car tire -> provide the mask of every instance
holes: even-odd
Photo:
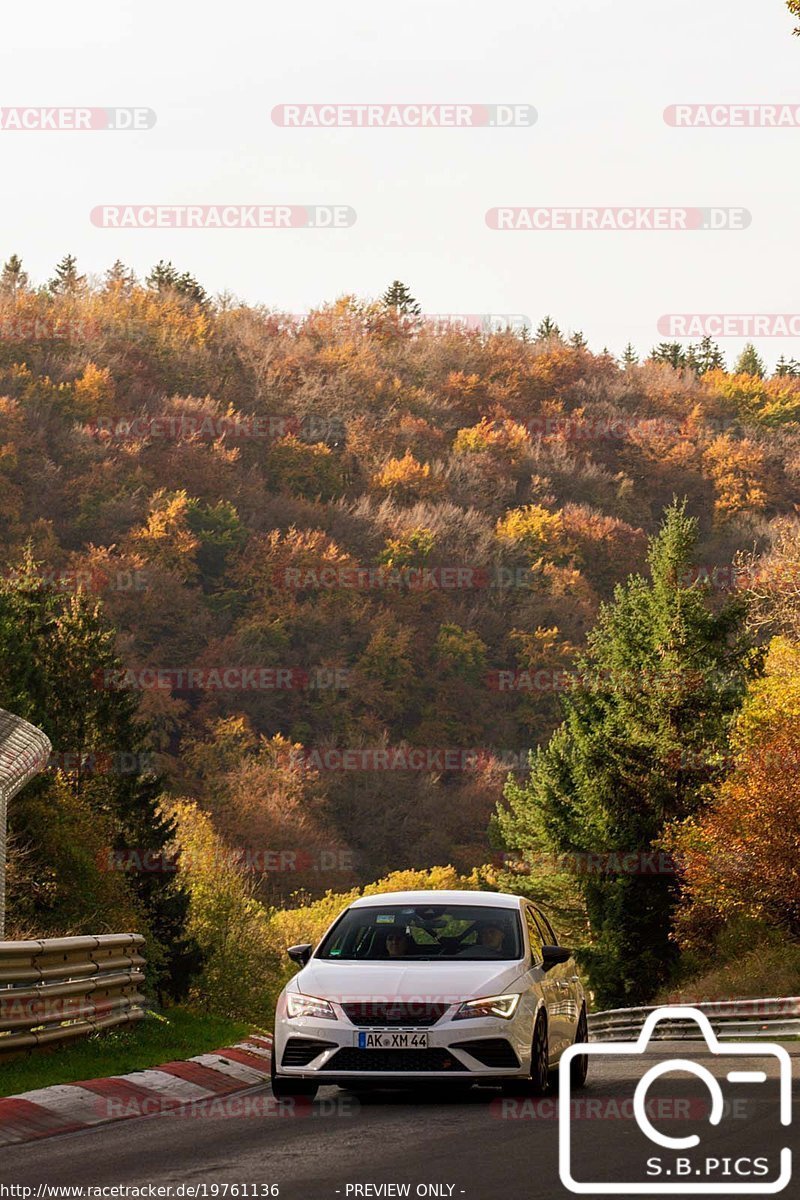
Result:
[[[531,1097],[544,1097],[550,1092],[552,1080],[549,1065],[549,1039],[546,1015],[541,1010],[537,1016],[532,1041],[530,1077],[512,1081],[505,1085],[503,1090],[507,1095]]]
[[[572,1059],[570,1066],[570,1081],[572,1090],[579,1090],[586,1086],[589,1062],[589,1055],[578,1055]],[[588,1042],[588,1020],[585,1007],[583,1006],[576,1031],[575,1044]]]
[[[273,1042],[273,1053],[271,1063],[271,1086],[274,1097],[278,1100],[300,1097],[305,1098],[310,1101],[315,1098],[319,1089],[319,1084],[312,1080],[299,1079],[278,1075],[276,1069],[275,1046]]]

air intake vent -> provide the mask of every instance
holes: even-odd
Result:
[[[439,1072],[468,1073],[468,1069],[453,1055],[443,1049],[413,1050],[383,1050],[351,1048],[342,1048],[320,1069],[326,1072],[351,1071],[385,1073],[402,1072],[424,1074],[430,1072]]]
[[[281,1065],[285,1067],[301,1067],[305,1066],[325,1050],[333,1048],[336,1044],[320,1040],[293,1037],[288,1040],[284,1049]]]
[[[501,1037],[492,1039],[479,1039],[452,1044],[452,1049],[466,1052],[475,1058],[485,1066],[490,1068],[507,1069],[519,1069],[520,1063],[516,1054],[509,1042]]]

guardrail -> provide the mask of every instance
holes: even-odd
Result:
[[[143,937],[136,933],[0,943],[0,1053],[29,1049],[82,1037],[100,1030],[133,1022],[145,1016],[145,997],[140,993],[144,980]]]
[[[0,939],[5,935],[6,850],[7,811],[8,803],[26,784],[46,767],[51,753],[51,744],[44,732],[21,718],[0,708]]]
[[[684,1006],[698,1009],[708,1017],[714,1031],[720,1039],[744,1039],[800,1037],[800,997],[793,997],[698,1003]],[[590,1041],[629,1041],[635,1039],[641,1031],[647,1017],[659,1007],[611,1010],[592,1014],[589,1018]],[[653,1035],[656,1040],[695,1040],[703,1038],[696,1021],[671,1018],[659,1022]]]

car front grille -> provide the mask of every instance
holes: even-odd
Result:
[[[382,1027],[403,1026],[424,1027],[434,1025],[444,1014],[450,1006],[445,1003],[434,1003],[389,1001],[387,1002],[364,1002],[344,1004],[343,1008],[348,1018],[354,1025],[368,1027]]]
[[[503,1038],[490,1038],[462,1042],[453,1044],[452,1049],[465,1051],[487,1067],[501,1069],[508,1068],[516,1070],[520,1068],[520,1062],[514,1050],[508,1041]]]
[[[467,1072],[468,1070],[456,1057],[444,1049],[410,1050],[382,1050],[374,1049],[342,1048],[320,1069],[327,1072],[351,1071],[385,1073],[402,1072],[423,1074],[429,1072]]]
[[[335,1047],[335,1043],[314,1039],[292,1037],[288,1040],[284,1048],[281,1064],[284,1067],[301,1067],[305,1066],[325,1050]]]

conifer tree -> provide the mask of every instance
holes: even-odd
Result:
[[[639,358],[632,343],[630,341],[626,346],[621,359],[622,365],[627,369],[638,364]]]
[[[667,979],[677,954],[670,935],[679,889],[674,871],[646,869],[667,824],[698,812],[715,777],[708,764],[709,755],[726,750],[728,727],[745,691],[748,645],[742,632],[743,608],[739,598],[714,611],[708,602],[706,585],[696,582],[691,565],[698,538],[698,525],[677,502],[670,508],[649,549],[650,579],[633,575],[601,609],[584,654],[578,659],[575,685],[563,695],[563,722],[546,747],[532,754],[530,779],[524,784],[509,782],[496,822],[507,849],[519,854],[560,854],[584,895],[594,940],[585,960],[601,1006],[646,1003]],[[587,868],[593,854],[611,865],[594,873]]]
[[[683,369],[687,364],[687,359],[686,352],[681,344],[677,342],[663,342],[652,350],[650,356],[651,360],[657,362],[667,363],[676,369]]]
[[[86,282],[86,277],[78,273],[76,256],[67,254],[56,266],[54,275],[48,283],[48,290],[54,295],[74,295],[82,289]]]
[[[29,278],[23,267],[21,258],[13,253],[4,264],[0,276],[0,294],[6,296],[14,296],[28,289],[29,283]]]
[[[180,273],[170,261],[160,260],[146,278],[146,283],[149,288],[162,293],[172,292],[183,297],[192,303],[202,307],[208,303],[208,295],[200,283],[187,271]]]
[[[120,259],[117,259],[109,269],[105,273],[104,281],[107,289],[120,289],[127,292],[136,284],[136,277],[133,271],[128,268]]]
[[[557,339],[561,339],[561,332],[555,321],[547,314],[542,320],[537,328],[535,337],[538,342],[552,338]]]
[[[107,823],[114,840],[111,849],[125,866],[129,886],[147,925],[150,955],[160,990],[180,996],[196,963],[194,948],[183,938],[187,903],[166,863],[174,829],[159,812],[160,781],[147,760],[145,730],[138,720],[135,694],[119,685],[122,667],[115,650],[115,633],[103,616],[100,603],[83,592],[64,594],[51,585],[28,550],[10,575],[0,577],[0,705],[40,726],[50,738],[57,760],[70,762],[65,784]],[[97,773],[83,765],[99,757],[112,763],[112,769]],[[17,806],[18,832],[24,839],[24,806]],[[142,869],[148,858],[165,866],[156,870]]]
[[[701,377],[712,370],[725,368],[724,356],[717,343],[712,340],[710,336],[705,336],[697,346],[691,346],[687,352],[686,365],[695,371],[697,375]]]
[[[421,316],[421,307],[406,285],[399,280],[395,280],[386,291],[381,298],[384,307],[393,310],[402,316]]]
[[[734,374],[745,374],[758,377],[763,379],[766,374],[766,366],[752,343],[748,343],[737,360],[734,369]]]
[[[795,359],[787,360],[783,354],[776,365],[775,377],[797,377],[800,373],[800,363]]]

